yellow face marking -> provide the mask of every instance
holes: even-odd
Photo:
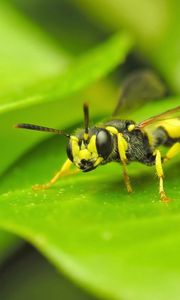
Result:
[[[89,160],[91,157],[91,153],[86,149],[82,150],[80,150],[78,156],[79,160],[84,160],[82,159],[86,160]]]
[[[78,142],[79,140],[77,137],[72,135],[71,137],[70,135],[70,139],[73,141],[74,141]]]
[[[88,147],[88,150],[92,153],[96,153],[97,155],[96,141],[96,137],[97,136],[93,135],[90,140],[87,149]]]
[[[98,154],[96,146],[96,137],[97,136],[93,135],[90,140],[87,146],[85,145],[84,141],[82,141],[80,147],[79,144],[79,139],[75,136],[71,136],[71,142],[72,148],[73,160],[76,166],[78,166],[81,160],[83,160],[83,159],[87,161],[90,160],[95,161],[94,166],[95,166],[99,165],[102,161],[103,159],[102,157],[98,157]]]
[[[78,143],[79,139],[75,136],[72,136],[70,137],[72,148],[72,150],[73,158],[78,156],[80,148],[79,150],[79,147]]]
[[[117,135],[118,133],[118,131],[115,127],[111,126],[107,126],[106,129],[107,130],[111,133]]]
[[[86,148],[84,142],[85,141],[82,141],[81,146],[81,150],[87,149]]]

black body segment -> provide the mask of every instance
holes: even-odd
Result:
[[[153,134],[156,140],[156,145],[157,147],[161,145],[163,145],[169,147],[173,145],[174,143],[179,142],[180,144],[180,137],[174,138],[173,138],[169,136],[167,131],[161,126],[158,127],[154,130]]]
[[[153,154],[154,147],[149,143],[149,139],[147,133],[144,132],[138,129],[131,132],[128,131],[128,126],[132,124],[135,125],[135,122],[131,120],[117,120],[117,119],[106,123],[105,126],[111,126],[117,129],[123,136],[127,143],[128,147],[126,154],[128,161],[128,162],[137,161],[143,163],[147,165],[153,165],[155,161],[155,158]],[[108,162],[113,161],[120,161],[119,153],[118,152],[117,139],[114,139],[114,150],[108,160]]]

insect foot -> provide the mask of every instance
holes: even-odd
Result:
[[[48,188],[52,185],[48,184],[37,185],[39,184],[32,186],[32,189],[35,191],[48,189]]]
[[[165,192],[163,191],[161,191],[160,194],[160,201],[165,202],[163,203],[168,203],[172,201],[172,199],[166,196]]]

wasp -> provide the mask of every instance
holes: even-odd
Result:
[[[160,200],[164,202],[169,202],[170,198],[165,194],[163,179],[164,181],[163,163],[180,153],[180,106],[171,109],[167,111],[149,118],[138,123],[132,120],[129,120],[116,118],[93,127],[89,127],[89,111],[88,104],[85,103],[83,107],[84,117],[84,129],[81,130],[71,135],[57,129],[31,124],[22,123],[15,126],[17,128],[21,128],[33,130],[49,132],[65,136],[68,138],[67,151],[68,158],[62,167],[48,183],[41,185],[37,185],[33,187],[36,190],[46,189],[52,186],[61,176],[69,175],[78,171],[88,172],[93,170],[102,165],[112,162],[119,162],[122,166],[124,180],[128,193],[132,192],[131,182],[128,174],[127,165],[132,162],[139,162],[148,166],[155,166],[157,175],[159,179],[159,188]],[[141,98],[147,99],[146,91],[148,87],[146,81],[144,81],[144,73],[137,76],[132,76],[125,82],[122,94],[113,115],[117,115],[124,102],[124,95],[131,94],[139,90],[143,91],[143,96],[141,92]],[[165,156],[161,156],[160,146],[164,146],[169,148]],[[153,97],[158,98],[162,91],[160,93],[156,91]],[[77,168],[73,172],[70,168],[73,163]],[[141,88],[138,87],[140,82]],[[143,89],[141,83],[143,81]]]

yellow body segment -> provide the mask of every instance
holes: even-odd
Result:
[[[132,124],[128,126],[128,131],[130,132],[134,130],[135,128],[135,124]]]
[[[107,130],[111,133],[115,135],[117,135],[119,133],[117,129],[115,127],[111,126],[107,126],[106,129]]]
[[[164,128],[170,138],[180,138],[180,119],[176,118],[172,119],[167,119],[163,121],[159,122],[158,123],[158,127],[160,126]]]

